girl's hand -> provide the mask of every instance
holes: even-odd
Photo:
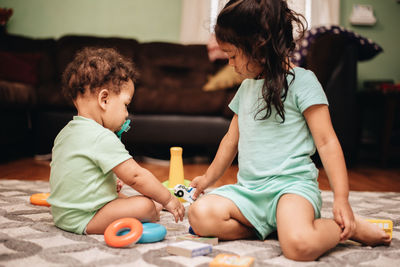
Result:
[[[196,188],[196,190],[194,193],[192,198],[195,200],[200,196],[209,185],[209,184],[205,175],[201,175],[203,176],[198,176],[193,179],[190,184],[191,187]]]
[[[333,211],[334,219],[335,221],[339,226],[342,230],[341,236],[340,234],[341,241],[344,241],[348,239],[352,236],[353,236],[356,228],[356,225],[354,215],[350,205],[347,199],[347,198],[343,199],[336,199],[334,200]]]
[[[181,202],[175,197],[171,195],[171,197],[167,204],[163,206],[165,207],[164,208],[170,212],[174,216],[176,224],[179,221],[177,220],[183,221],[183,220],[185,213],[185,209]]]

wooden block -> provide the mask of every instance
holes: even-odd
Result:
[[[217,245],[218,243],[218,238],[216,237],[201,237],[196,235],[188,234],[187,235],[179,236],[175,239],[180,240],[187,240],[192,241],[205,243],[213,245]]]
[[[212,252],[212,245],[203,243],[191,241],[184,240],[186,241],[175,242],[177,243],[172,243],[167,246],[167,252],[171,254],[189,257],[193,257],[200,256],[208,254]]]
[[[254,258],[253,257],[233,255],[229,254],[218,254],[209,265],[211,267],[249,267],[253,266],[254,262]]]

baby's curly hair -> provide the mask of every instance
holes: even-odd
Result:
[[[69,63],[62,75],[62,88],[65,95],[75,100],[79,94],[84,94],[88,89],[92,93],[94,93],[101,87],[106,85],[108,89],[117,94],[120,94],[120,85],[125,82],[129,81],[129,79],[135,82],[138,74],[131,60],[125,58],[118,53],[115,49],[110,48],[86,47],[76,53],[72,62]]]

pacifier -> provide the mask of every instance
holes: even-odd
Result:
[[[129,124],[130,124],[131,120],[129,119],[125,121],[123,125],[122,125],[120,130],[117,132],[117,136],[118,136],[120,140],[121,138],[121,136],[123,132],[126,132],[131,128]]]

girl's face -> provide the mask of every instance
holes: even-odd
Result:
[[[116,94],[111,92],[111,94],[108,100],[106,113],[103,119],[103,126],[109,129],[114,132],[119,131],[122,125],[127,118],[129,114],[127,108],[132,99],[134,92],[134,83],[130,80],[121,86],[120,94]]]
[[[229,61],[229,65],[233,66],[238,74],[245,78],[254,78],[258,76],[262,71],[262,69],[260,65],[251,60],[244,54],[242,50],[233,45],[229,43],[223,42],[219,42],[219,47],[228,55]]]

